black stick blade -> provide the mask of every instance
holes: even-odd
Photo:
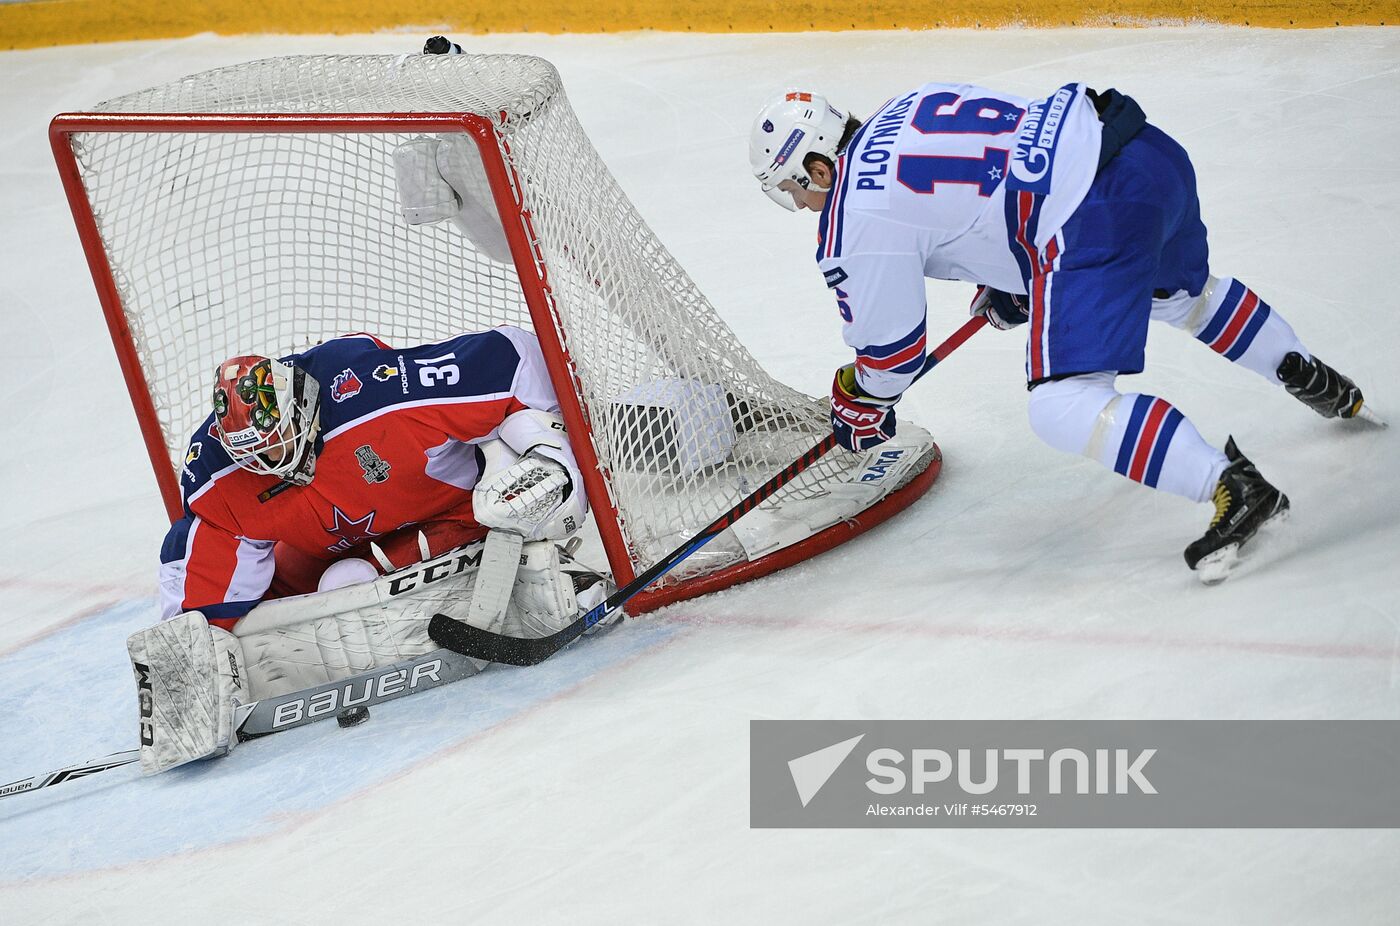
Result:
[[[543,661],[569,641],[556,639],[559,634],[538,638],[519,638],[502,635],[473,626],[440,614],[434,614],[429,625],[429,637],[439,646],[470,657],[491,662],[519,666],[531,666]]]

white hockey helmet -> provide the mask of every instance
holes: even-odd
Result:
[[[808,154],[819,154],[834,162],[848,119],[848,114],[830,104],[824,96],[806,91],[787,90],[772,98],[759,112],[752,127],[750,139],[750,163],[768,197],[790,211],[797,211],[798,204],[790,192],[777,189],[783,180],[792,180],[804,188],[812,187],[812,180],[803,163]]]
[[[257,474],[274,476],[298,485],[310,484],[315,470],[315,445],[319,431],[320,385],[306,370],[261,355],[244,355],[224,361],[217,368],[212,398],[216,436],[235,464]]]

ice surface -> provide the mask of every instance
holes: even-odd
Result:
[[[1175,330],[1156,327],[1138,389],[1168,396],[1218,445],[1229,433],[1293,499],[1295,548],[1238,581],[1202,589],[1179,559],[1209,513],[1110,476],[1040,445],[1025,423],[1021,335],[984,332],[901,403],[900,413],[932,429],[947,455],[943,476],[926,499],[872,533],[785,574],[667,610],[534,669],[498,672],[376,709],[370,724],[347,731],[327,723],[244,746],[227,762],[143,782],[125,769],[0,804],[0,923],[187,923],[193,911],[217,921],[308,923],[413,920],[507,922],[1393,923],[1400,905],[1400,835],[1382,831],[749,831],[746,721],[755,717],[1394,718],[1400,705],[1400,482],[1396,430],[1355,432],[1325,421]],[[1143,30],[1028,30],[752,36],[471,37],[471,50],[539,53],[557,63],[585,128],[648,220],[765,366],[780,379],[819,395],[844,357],[835,307],[810,261],[814,220],[773,208],[751,182],[745,158],[747,122],[769,90],[791,84],[820,86],[859,113],[926,79],[975,81],[1034,96],[1074,79],[1126,90],[1194,155],[1217,271],[1243,277],[1292,322],[1311,349],[1358,380],[1383,414],[1400,415],[1399,325],[1389,273],[1398,243],[1400,36],[1394,29],[1275,31],[1193,27]],[[0,349],[0,482],[7,486],[0,512],[0,782],[132,745],[135,713],[121,638],[153,615],[154,561],[164,517],[45,139],[50,116],[204,68],[281,53],[413,51],[421,34],[350,37],[259,37],[85,46],[0,54],[0,309],[9,333]],[[930,284],[930,330],[936,340],[964,319],[967,286]]]

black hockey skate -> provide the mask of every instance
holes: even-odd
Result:
[[[1361,391],[1353,381],[1317,358],[1306,360],[1297,351],[1288,353],[1276,371],[1279,379],[1290,393],[1324,418],[1351,419],[1362,414],[1364,399]]]
[[[562,571],[572,582],[580,614],[584,613],[601,603],[616,590],[616,586],[609,574],[581,563],[573,557],[582,542],[582,538],[574,537],[559,547]],[[620,623],[624,613],[619,609],[584,632],[585,637],[605,633]]]
[[[1188,567],[1197,571],[1203,584],[1214,585],[1227,579],[1238,562],[1240,549],[1266,524],[1285,518],[1289,509],[1289,499],[1266,480],[1249,460],[1241,454],[1231,436],[1224,450],[1230,463],[1221,475],[1214,492],[1215,515],[1205,534],[1186,548],[1184,554]]]

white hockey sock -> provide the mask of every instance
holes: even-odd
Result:
[[[1190,421],[1169,403],[1157,397],[1135,393],[1124,395],[1114,389],[1115,373],[1096,373],[1045,382],[1031,392],[1029,412],[1032,429],[1049,445],[1065,452],[1083,454],[1129,479],[1199,502],[1208,501],[1227,462],[1224,454],[1204,441]]]
[[[1275,385],[1279,384],[1276,370],[1288,352],[1296,351],[1310,359],[1310,355],[1286,320],[1240,281],[1233,278],[1217,279],[1211,276],[1200,296],[1192,297],[1184,291],[1153,302],[1152,317],[1187,331],[1222,356],[1263,376]]]

